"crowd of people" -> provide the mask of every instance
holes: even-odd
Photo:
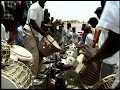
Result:
[[[48,35],[51,35],[58,43],[62,48],[63,49],[67,46],[71,44],[74,44],[83,51],[83,53],[86,59],[82,62],[84,63],[88,63],[94,61],[100,60],[102,64],[101,63],[100,76],[100,80],[105,77],[114,73],[117,73],[116,78],[113,84],[112,88],[116,88],[120,87],[119,67],[120,45],[119,38],[120,40],[120,36],[119,11],[120,7],[119,6],[119,1],[101,1],[101,7],[98,7],[94,13],[97,15],[97,19],[96,17],[90,17],[90,18],[86,24],[85,23],[83,24],[81,29],[83,32],[82,38],[76,31],[76,27],[71,27],[71,23],[67,22],[67,28],[64,27],[64,22],[60,19],[61,20],[56,19],[54,22],[54,16],[53,18],[50,14],[49,9],[44,9],[44,8],[46,1],[1,1],[1,40],[5,40],[10,44],[16,44],[21,46],[30,51],[33,56],[34,60],[34,64],[32,72],[36,77],[41,68],[44,55],[40,52],[39,47],[39,43],[42,39],[44,37]],[[93,54],[91,50],[90,51],[91,46],[94,49],[98,48],[97,49],[96,53]]]

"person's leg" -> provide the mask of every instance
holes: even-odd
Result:
[[[37,47],[37,43],[33,35],[32,36],[32,32],[30,31],[25,30],[25,33],[26,31],[24,38],[23,36],[24,40],[24,47],[29,51],[30,51],[33,56],[33,64],[34,64],[32,68],[32,73],[36,76],[38,72],[39,66],[39,52]]]
[[[103,62],[102,62],[101,66],[100,75],[100,80],[105,77],[113,73],[115,68],[114,66],[116,65],[107,64]]]

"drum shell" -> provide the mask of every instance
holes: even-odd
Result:
[[[97,62],[92,62],[84,64],[82,68],[79,73],[80,77],[80,78],[85,85],[87,85],[91,86],[95,84],[95,83],[99,81],[100,68],[99,67]]]
[[[32,74],[30,69],[24,64],[22,62],[16,61],[10,59],[5,63],[8,65],[10,65],[5,67],[0,71],[2,72],[2,76],[4,76],[8,78],[9,79],[5,79],[8,80],[10,84],[11,81],[11,84],[15,86],[14,89],[28,89],[32,84]],[[11,89],[8,87],[4,87],[4,86],[1,88],[6,89]],[[4,81],[0,83],[6,83]]]
[[[56,52],[58,52],[62,49],[60,48],[58,48],[54,45],[52,44],[57,41],[53,40],[54,41],[49,41],[47,35],[45,38],[44,36],[40,42],[39,40],[38,47],[39,50],[45,57],[50,55]]]
[[[7,41],[2,40],[1,43],[1,52],[2,62],[5,63],[10,56],[10,46],[7,42]]]

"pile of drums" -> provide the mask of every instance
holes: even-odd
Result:
[[[3,66],[1,70],[1,88],[4,89],[28,89],[31,85],[32,87],[32,74],[30,69],[29,68],[24,62],[25,61],[30,62],[28,61],[32,60],[32,56],[30,52],[25,49],[17,45],[10,45],[5,41],[1,41],[1,52],[2,60],[1,62]],[[24,53],[27,52],[27,54]],[[13,56],[14,54],[14,58]]]

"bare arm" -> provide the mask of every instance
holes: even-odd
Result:
[[[120,50],[120,34],[117,34],[112,31],[109,31],[107,39],[105,41],[101,47],[98,51],[96,55],[91,58],[90,61],[93,61],[107,58],[113,55],[119,50]]]
[[[30,23],[31,27],[41,34],[42,35],[44,36],[44,31],[40,28],[39,27],[35,21],[36,20],[30,19]]]

